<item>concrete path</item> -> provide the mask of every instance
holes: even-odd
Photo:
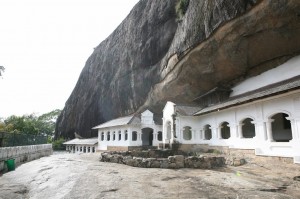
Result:
[[[153,199],[160,198],[232,198],[236,199],[247,198],[300,198],[300,181],[292,179],[296,176],[300,176],[300,165],[289,164],[285,165],[280,164],[272,165],[247,164],[240,167],[229,167],[218,171],[206,170],[182,169],[177,170],[136,168],[118,164],[98,162],[99,154],[65,154],[55,154],[49,157],[45,157],[22,165],[14,171],[7,173],[0,177],[0,198],[10,199],[14,198],[34,198],[38,199],[79,198],[149,198]]]

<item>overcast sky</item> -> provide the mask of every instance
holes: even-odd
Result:
[[[0,64],[6,68],[2,78],[0,80],[0,117],[4,118],[13,115],[19,115],[35,113],[40,114],[48,112],[55,109],[62,109],[66,101],[70,95],[78,79],[80,73],[86,61],[94,48],[110,34],[122,21],[129,13],[138,0],[0,0]]]

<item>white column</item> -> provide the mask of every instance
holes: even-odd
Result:
[[[239,138],[238,129],[238,125],[236,123],[232,123],[228,125],[230,129],[230,139],[235,139]]]
[[[197,130],[192,130],[192,137],[191,141],[194,142],[198,141],[197,140]]]
[[[257,121],[253,124],[255,124],[255,139],[258,141],[266,141],[267,139],[267,135],[265,122],[263,121]]]
[[[218,135],[218,139],[222,139],[221,130],[223,127],[219,126],[217,129]]]
[[[238,133],[237,131],[238,136],[237,137],[241,139],[242,138],[244,138],[242,128],[244,124],[245,123],[240,123],[238,126]]]
[[[199,140],[204,140],[204,129],[200,129],[199,132]]]
[[[270,119],[266,121],[266,126],[267,138],[269,142],[275,141],[273,140],[272,131],[272,123],[274,120],[275,119]]]
[[[218,138],[218,128],[214,126],[211,126],[210,129],[211,129],[212,137],[211,139],[213,140],[217,140]]]
[[[153,129],[153,141],[157,142],[158,140],[158,131],[154,131]]]
[[[300,140],[300,119],[296,118],[295,120],[294,118],[294,122],[295,128],[294,126],[295,132],[295,138],[296,140]]]
[[[133,142],[132,141],[132,133],[130,129],[128,128],[127,130],[129,143]]]
[[[290,117],[287,117],[285,118],[291,122],[291,127],[292,137],[292,141],[295,140],[299,139],[298,138],[297,132],[297,128],[296,124],[295,119]]]
[[[122,131],[121,129],[121,140],[124,141],[125,139],[125,131],[124,130]]]

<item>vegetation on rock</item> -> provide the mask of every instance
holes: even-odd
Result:
[[[178,22],[179,21],[181,21],[187,10],[189,5],[189,0],[178,0],[176,5],[175,8]]]

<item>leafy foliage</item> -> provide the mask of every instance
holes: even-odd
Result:
[[[181,21],[187,10],[189,5],[189,0],[178,0],[175,7],[177,18],[178,21]]]
[[[61,111],[57,109],[47,113],[46,113],[40,116],[38,116],[34,114],[19,116],[12,115],[4,120],[0,121],[0,131],[7,132],[24,133],[22,134],[41,135],[53,137],[54,133],[56,120]]]
[[[52,143],[52,146],[54,150],[65,150],[65,146],[62,144],[67,140],[62,139],[64,138],[60,138],[56,140],[55,139]]]

